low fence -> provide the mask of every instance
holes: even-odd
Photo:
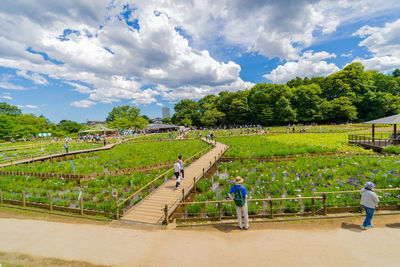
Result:
[[[277,198],[251,199],[247,199],[247,203],[249,212],[249,217],[258,218],[274,218],[279,216],[296,215],[301,215],[305,216],[310,215],[315,216],[319,214],[327,215],[326,195],[322,196]],[[171,216],[179,222],[192,221],[221,221],[224,219],[231,219],[236,218],[236,207],[233,200],[214,200],[216,201],[192,202],[182,202],[174,204],[165,204],[164,211],[164,224],[168,224]],[[311,205],[306,207],[305,211],[301,213],[280,213],[282,201],[294,201],[311,200]],[[261,203],[256,210],[252,210],[252,202]],[[189,211],[185,211],[185,207],[192,204],[193,210]],[[316,205],[316,201],[322,201],[322,208],[316,209],[321,205]],[[172,215],[170,211],[172,209],[178,209],[178,211]],[[227,209],[224,205],[229,205],[229,208]],[[277,201],[280,205],[276,204]]]
[[[271,218],[289,216],[308,216],[325,215],[349,212],[362,213],[363,209],[358,201],[355,205],[341,206],[333,206],[328,203],[328,195],[333,194],[339,194],[360,193],[360,190],[351,190],[349,191],[315,192],[315,194],[320,196],[302,197],[270,198],[258,199],[248,199],[248,209],[250,218]],[[185,197],[182,195],[182,202],[174,204],[166,203],[164,209],[164,224],[168,224],[171,218],[179,222],[204,221],[219,221],[236,218],[236,208],[232,200],[221,200],[198,202],[184,202]],[[400,210],[400,198],[395,205],[392,201],[381,200],[379,205],[376,209],[377,211],[388,210]],[[304,205],[302,209],[286,207],[285,201],[302,201]],[[376,193],[395,191],[400,191],[400,188],[390,188],[386,189],[375,189]],[[311,200],[312,203],[304,204],[305,200]],[[252,202],[256,202],[257,206],[252,208]],[[228,209],[223,205],[230,205]],[[192,206],[188,211],[187,206]],[[170,210],[176,210],[175,214]]]
[[[361,153],[343,152],[327,152],[325,153],[305,154],[299,154],[283,156],[279,156],[259,157],[223,157],[222,156],[221,161],[226,162],[240,160],[240,161],[247,160],[271,161],[287,161],[296,160],[297,158],[308,157],[313,157],[330,156],[351,155],[362,155]]]
[[[128,175],[134,172],[143,172],[155,169],[158,169],[170,166],[175,162],[166,162],[164,163],[154,164],[150,165],[135,167],[123,169],[119,169],[114,171],[107,171],[102,173],[82,174],[74,174],[68,173],[70,174],[60,173],[44,173],[30,172],[8,171],[0,171],[0,175],[21,176],[28,176],[35,177],[43,179],[50,179],[55,178],[64,179],[68,181],[73,180],[77,180],[78,182],[83,181],[94,179],[102,175],[109,176],[124,175]]]
[[[8,204],[25,207],[30,207],[52,211],[58,211],[70,213],[78,214],[82,216],[86,215],[99,216],[99,215],[105,217],[114,218],[116,213],[110,212],[105,212],[87,209],[84,208],[83,198],[80,198],[79,203],[79,208],[75,208],[62,206],[58,206],[53,204],[54,200],[52,194],[48,195],[49,199],[48,203],[42,203],[26,201],[26,192],[16,193],[14,194],[20,194],[22,200],[14,199],[4,199],[2,190],[0,190],[0,205]]]

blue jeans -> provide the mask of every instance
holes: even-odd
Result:
[[[180,186],[179,177],[179,172],[174,172],[175,175],[177,180],[176,184],[176,188]]]
[[[367,206],[362,205],[362,206],[364,209],[366,213],[366,217],[363,223],[363,226],[366,227],[371,225],[371,221],[373,217],[375,209],[366,207]]]

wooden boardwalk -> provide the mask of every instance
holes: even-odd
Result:
[[[110,144],[108,145],[90,149],[71,151],[68,153],[62,153],[50,154],[42,156],[29,158],[22,159],[13,161],[6,163],[0,164],[0,168],[12,165],[16,165],[21,164],[33,162],[46,160],[60,157],[73,155],[85,153],[95,152],[99,151],[112,149],[115,145],[116,144]]]
[[[174,206],[168,210],[170,215],[174,212],[178,205],[173,205],[178,203],[183,199],[182,189],[184,189],[184,197],[186,197],[194,187],[194,180],[199,181],[203,175],[203,169],[205,173],[214,165],[228,148],[228,146],[218,142],[216,142],[215,147],[207,153],[195,161],[184,169],[185,179],[181,179],[181,185],[177,190],[175,187],[176,179],[174,178],[170,179],[165,182],[122,216],[121,221],[151,224],[161,224],[164,219],[164,208],[166,203]]]

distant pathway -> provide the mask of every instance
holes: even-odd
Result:
[[[18,160],[13,161],[11,162],[0,164],[0,168],[13,165],[17,165],[20,164],[33,162],[46,160],[54,158],[79,154],[107,150],[111,149],[116,145],[114,144],[110,144],[105,146],[95,148],[82,150],[72,151],[68,153],[58,153],[52,154],[36,157],[29,158]]]

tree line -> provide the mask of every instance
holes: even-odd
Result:
[[[28,139],[37,136],[38,133],[51,133],[53,136],[58,137],[76,135],[81,130],[85,128],[84,124],[69,120],[62,120],[57,124],[51,122],[42,115],[37,117],[33,114],[23,114],[21,110],[17,107],[0,101],[0,139],[6,140],[17,139]],[[114,107],[108,114],[106,121],[109,127],[121,130],[122,129],[131,129],[140,130],[146,128],[150,120],[144,115],[140,116],[140,109],[129,105]]]
[[[175,104],[175,113],[172,118],[173,124],[202,127],[245,125],[254,124],[266,126],[300,123],[306,124],[313,123],[330,123],[361,122],[400,113],[400,70],[396,69],[391,75],[386,75],[377,71],[371,70],[366,71],[361,63],[352,63],[341,70],[326,77],[321,76],[303,79],[298,76],[284,84],[274,84],[260,83],[250,89],[234,92],[221,92],[217,95],[208,95],[197,101],[186,99]]]

